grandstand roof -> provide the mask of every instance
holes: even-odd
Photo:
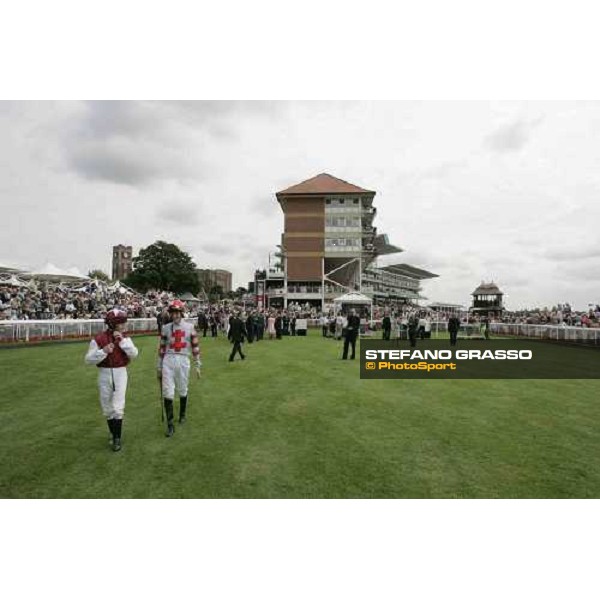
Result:
[[[427,306],[430,308],[438,307],[455,308],[464,308],[464,305],[446,302],[432,302]]]
[[[364,193],[375,194],[375,192],[357,186],[348,182],[335,177],[326,173],[325,172],[280,191],[275,195],[294,195],[327,194],[349,194]]]
[[[394,245],[389,243],[389,240],[387,234],[380,234],[375,237],[373,246],[374,244],[375,251],[378,255],[382,255],[398,253],[403,252],[403,249]]]
[[[390,265],[382,267],[381,268],[391,273],[408,276],[420,280],[433,278],[438,276],[438,275],[422,269],[417,268],[407,264],[397,264],[395,265]]]
[[[486,283],[482,282],[474,291],[471,295],[485,295],[502,294],[501,290],[498,287],[494,282]]]

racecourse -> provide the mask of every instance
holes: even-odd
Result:
[[[87,342],[0,350],[0,452],[0,497],[7,498],[530,498],[600,498],[600,380],[483,380],[439,381],[359,380],[359,361],[340,361],[341,345],[312,330],[307,338],[289,338],[246,345],[247,361],[226,362],[230,344],[224,339],[201,338],[204,368],[202,380],[191,380],[188,424],[177,428],[173,439],[164,438],[155,368],[157,337],[134,337],[141,354],[130,366],[122,453],[110,452],[107,429],[100,411],[96,384],[97,370],[83,363]]]

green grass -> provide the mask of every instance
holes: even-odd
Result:
[[[122,453],[110,452],[107,427],[100,411],[96,383],[97,369],[83,364],[87,342],[0,351],[0,448],[3,458],[0,468],[0,496],[7,498],[450,498],[459,497],[550,498],[600,496],[600,381],[594,380],[503,381],[499,380],[429,381],[359,380],[359,361],[339,361],[341,345],[312,331],[307,338],[289,338],[246,345],[247,361],[226,362],[230,346],[223,338],[202,340],[204,369],[201,381],[191,380],[189,420],[171,440],[163,437],[155,366],[156,337],[135,338],[141,355],[130,367]]]

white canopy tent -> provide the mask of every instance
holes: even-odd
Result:
[[[66,283],[87,280],[91,279],[83,274],[75,267],[67,269],[62,269],[51,263],[48,263],[39,269],[27,273],[27,276],[43,281],[64,282]]]
[[[358,292],[353,291],[345,294],[335,299],[334,298],[334,303],[336,314],[340,311],[344,305],[349,305],[354,307],[359,306],[368,306],[371,319],[372,321],[372,298]]]
[[[180,296],[180,299],[186,302],[196,303],[200,303],[202,301],[189,292],[186,292]]]
[[[14,274],[9,277],[10,278],[0,280],[0,285],[6,285],[16,287],[27,287],[27,283],[21,280],[15,275]]]
[[[134,290],[125,285],[118,280],[111,285],[109,285],[107,289],[112,292],[118,292],[122,294],[131,294],[135,293]]]

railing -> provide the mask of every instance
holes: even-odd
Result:
[[[56,341],[74,339],[89,339],[104,330],[105,326],[103,319],[85,320],[59,320],[52,320],[0,321],[0,344],[7,343],[29,343],[43,341]],[[157,333],[157,323],[155,318],[146,318],[142,319],[128,319],[127,324],[127,333],[134,335]],[[191,318],[185,320],[195,323],[197,319]]]
[[[60,320],[51,320],[0,321],[0,344],[21,343],[29,343],[43,341],[56,341],[74,339],[90,339],[105,328],[103,319],[87,320]],[[600,328],[590,328],[566,326],[490,323],[490,334],[532,338],[536,339],[566,341],[600,347]],[[127,324],[127,332],[132,335],[157,334],[157,324],[154,318],[144,319],[128,319]],[[431,322],[432,337],[436,337],[440,334],[447,334],[447,321]],[[381,320],[371,320],[370,331],[381,330]],[[483,325],[468,324],[468,328],[471,332],[479,327],[483,333]],[[318,327],[318,320],[309,319],[309,327]],[[392,334],[396,336],[400,327],[397,323]],[[196,318],[186,318],[187,322],[196,323]],[[466,324],[462,324],[463,331]]]
[[[565,341],[596,346],[600,346],[600,328],[592,328],[565,326],[518,324],[490,323],[490,336],[499,335],[515,337],[523,337],[544,340]],[[447,322],[431,322],[432,337],[448,333]],[[469,338],[478,327],[483,334],[484,328],[483,324],[468,324],[462,323],[459,335],[467,333]],[[376,330],[381,329],[381,319],[371,321],[371,329]]]
[[[600,328],[592,328],[569,326],[538,325],[520,324],[490,323],[490,332],[493,334],[551,340],[566,341],[586,344],[600,346]]]

